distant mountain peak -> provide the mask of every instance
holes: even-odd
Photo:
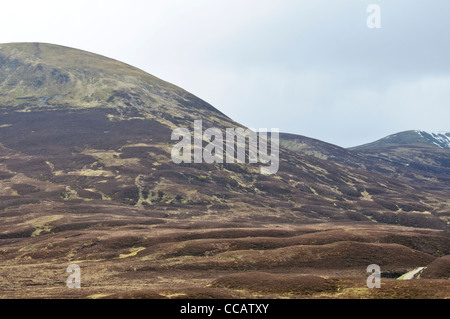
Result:
[[[414,131],[418,134],[423,138],[435,145],[441,148],[446,148],[450,149],[450,132],[429,132],[421,130]]]
[[[442,149],[450,149],[450,132],[430,132],[422,130],[409,130],[390,135],[383,138],[374,142],[354,147],[349,150],[357,150],[378,149],[383,148],[389,146],[419,146],[438,147]]]

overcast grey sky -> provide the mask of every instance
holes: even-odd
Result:
[[[422,129],[433,131],[450,131],[450,0],[308,0],[222,0],[92,1],[36,1],[16,0],[2,3],[2,17],[0,21],[0,43],[15,42],[44,42],[64,45],[90,51],[123,61],[179,86],[205,100],[238,122],[253,128],[278,128],[282,131],[304,135],[347,147],[363,144],[403,130]],[[381,9],[381,29],[369,29],[365,23],[369,15],[366,11],[368,4],[378,4]]]

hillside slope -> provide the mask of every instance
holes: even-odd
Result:
[[[0,79],[2,96],[0,111],[0,142],[2,146],[3,208],[30,203],[36,204],[51,201],[94,205],[117,204],[152,210],[163,208],[167,215],[176,217],[196,215],[215,216],[220,219],[239,219],[284,220],[289,223],[355,219],[370,220],[363,216],[380,211],[412,211],[423,212],[424,226],[445,227],[446,223],[438,216],[443,209],[433,195],[394,180],[388,181],[378,175],[307,156],[301,157],[284,148],[280,152],[280,171],[274,176],[259,175],[258,164],[173,164],[170,155],[174,142],[170,140],[171,130],[176,127],[192,128],[194,119],[202,119],[204,127],[242,127],[205,102],[178,88],[137,69],[113,60],[82,51],[52,45],[28,43],[0,45]]]

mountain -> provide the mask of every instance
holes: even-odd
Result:
[[[108,114],[111,121],[124,119],[143,118],[163,121],[168,127],[175,127],[180,124],[203,115],[205,120],[214,113],[215,121],[225,121],[223,125],[237,125],[224,115],[207,103],[180,88],[124,63],[88,52],[60,46],[36,43],[0,44],[0,60],[2,79],[2,83],[0,87],[0,104],[16,111],[27,112],[31,110],[78,110],[109,109]]]
[[[170,140],[172,130],[178,127],[193,128],[194,119],[202,119],[204,128],[215,127],[222,129],[243,126],[236,123],[207,103],[183,90],[126,64],[86,52],[54,45],[29,43],[0,45],[1,77],[0,139],[3,153],[2,170],[5,176],[12,175],[16,179],[4,183],[2,208],[15,207],[28,203],[41,204],[48,199],[72,207],[88,202],[90,206],[112,204],[124,205],[151,210],[163,209],[165,215],[175,217],[228,215],[233,220],[274,220],[292,223],[316,222],[332,220],[370,220],[365,215],[377,210],[398,211],[398,207],[425,212],[436,211],[435,205],[426,203],[434,196],[394,181],[385,186],[385,178],[311,156],[301,157],[285,148],[280,151],[280,170],[275,176],[261,176],[257,165],[235,164],[174,164],[170,156],[174,142]],[[424,224],[446,224],[426,214]],[[373,198],[372,205],[360,199]],[[266,211],[255,213],[262,207],[271,208]],[[416,196],[422,199],[423,204],[417,204]],[[231,215],[234,210],[240,214]]]
[[[0,44],[0,239],[0,260],[7,271],[0,279],[0,290],[8,292],[9,296],[104,296],[142,295],[158,297],[208,295],[233,297],[242,295],[241,288],[224,288],[220,277],[247,270],[293,272],[331,275],[336,273],[357,274],[371,258],[379,259],[386,272],[393,276],[410,268],[427,264],[449,251],[448,193],[420,186],[367,167],[372,162],[389,171],[391,164],[362,151],[347,150],[312,139],[300,139],[281,134],[279,172],[271,175],[261,174],[260,164],[236,163],[174,163],[171,157],[175,142],[171,138],[174,128],[186,128],[192,133],[195,120],[202,120],[203,128],[245,128],[200,98],[134,67],[106,57],[75,49],[44,43]],[[64,290],[65,277],[61,273],[70,262],[82,265],[85,289],[78,292]],[[306,153],[298,153],[308,144]]]
[[[351,148],[351,150],[361,151],[373,149],[379,149],[384,147],[405,145],[406,146],[438,147],[445,149],[450,149],[450,133],[441,132],[437,133],[423,131],[417,130],[412,130],[390,135],[375,142]]]
[[[449,133],[427,133],[423,131],[407,131],[391,135],[372,143],[346,149],[307,137],[291,134],[280,134],[281,145],[293,151],[306,155],[310,155],[340,164],[362,169],[396,179],[408,184],[415,185],[420,188],[435,191],[439,191],[445,196],[450,190],[450,160],[446,137]]]
[[[371,160],[381,161],[401,168],[398,175],[408,179],[410,183],[416,184],[423,188],[435,190],[442,190],[446,195],[450,190],[450,133],[429,133],[418,130],[402,132],[388,136],[372,143],[356,147],[349,149]]]

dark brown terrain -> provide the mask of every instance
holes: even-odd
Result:
[[[171,131],[178,126],[192,129],[194,119],[202,119],[204,128],[243,127],[200,99],[179,88],[126,64],[87,52],[49,44],[19,43],[0,46],[0,298],[401,298],[448,298],[450,294],[448,259],[450,252],[449,149],[409,144],[382,146],[378,148],[349,150],[297,135],[281,134],[280,169],[276,175],[261,175],[258,164],[174,164],[171,159]],[[382,289],[366,288],[366,266],[377,263],[382,269]],[[66,288],[66,268],[70,263],[81,266],[81,289]],[[396,280],[403,274],[418,267],[427,267],[418,280]],[[410,165],[401,164],[402,158],[410,158]]]

